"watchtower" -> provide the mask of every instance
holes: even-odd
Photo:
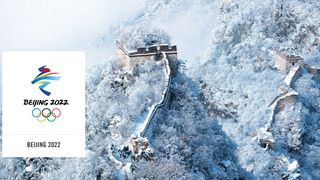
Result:
[[[177,49],[176,45],[171,46],[166,44],[155,45],[146,47],[139,47],[133,52],[128,52],[123,46],[118,43],[117,44],[117,50],[118,64],[120,68],[132,69],[134,67],[138,64],[142,64],[146,61],[156,61],[161,60],[162,53],[165,53],[170,65],[170,67],[175,73],[175,71],[178,67],[177,53]]]
[[[296,67],[298,66],[302,68],[304,64],[304,61],[302,57],[298,56],[291,55],[287,55],[278,51],[276,51],[275,60],[275,67],[281,71],[288,72],[291,68],[292,67]]]

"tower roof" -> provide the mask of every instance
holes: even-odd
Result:
[[[279,51],[276,51],[276,54],[281,57],[287,61],[293,61],[302,60],[304,59],[300,56],[292,55],[288,55]]]
[[[166,44],[162,44],[160,45],[155,45],[147,47],[141,47],[137,48],[137,50],[133,52],[129,53],[129,56],[138,56],[153,55],[157,53],[159,51],[171,54],[177,54],[177,49],[176,45],[170,46]]]

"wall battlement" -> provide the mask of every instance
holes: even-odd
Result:
[[[303,67],[304,63],[304,59],[302,57],[293,55],[287,55],[279,51],[276,51],[275,58],[275,64],[276,68],[280,70],[280,71],[284,71],[286,72],[290,70],[292,68],[290,67],[294,67],[298,66]]]
[[[162,58],[163,54],[165,54],[169,62],[171,70],[172,70],[174,75],[177,71],[179,62],[177,60],[177,46],[175,45],[171,46],[166,44],[157,45],[146,47],[140,47],[135,50],[137,51],[132,52],[128,52],[124,47],[117,42],[117,47],[118,67],[121,68],[131,69],[134,67],[139,64],[143,64],[146,61],[158,61]]]
[[[140,47],[134,52],[129,53],[130,58],[131,57],[136,56],[143,56],[150,55],[161,52],[177,54],[177,49],[176,45],[172,46],[166,45],[162,44],[164,45],[155,46],[145,47]]]
[[[287,55],[279,51],[275,51],[275,65],[278,70],[285,72],[289,72],[292,67],[300,67],[301,71],[302,71],[303,68],[307,70],[308,73],[312,74],[315,80],[320,81],[320,67],[316,67],[309,64],[305,62],[303,58],[299,56],[291,55]]]

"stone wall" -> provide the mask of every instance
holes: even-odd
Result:
[[[148,48],[143,47],[137,48],[137,51],[130,53],[127,52],[123,47],[119,45],[117,49],[117,55],[118,59],[117,68],[121,68],[130,69],[134,68],[137,65],[142,64],[146,61],[158,61],[162,59],[163,57],[163,53],[165,54],[168,60],[173,74],[175,74],[176,73],[178,69],[179,63],[177,59],[177,50],[176,46],[160,45],[159,47],[155,46],[152,46]]]
[[[320,82],[320,68],[314,67],[307,64],[305,64],[305,68],[307,69],[308,73],[312,74],[315,80],[319,82]]]
[[[118,69],[122,68],[126,68],[130,69],[131,67],[130,63],[131,65],[130,59],[128,55],[123,49],[119,48],[116,49],[117,59],[117,67]]]
[[[304,66],[304,62],[302,57],[298,56],[291,55],[289,56],[282,53],[278,51],[276,51],[275,58],[275,67],[281,71],[287,72],[288,71],[293,67],[298,67],[298,66],[302,67]]]

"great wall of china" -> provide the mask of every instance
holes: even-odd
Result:
[[[143,122],[136,129],[137,133],[142,137],[145,137],[147,130],[151,127],[152,121],[158,110],[160,108],[167,104],[169,97],[169,91],[171,82],[171,78],[174,72],[177,67],[177,46],[161,45],[146,47],[140,47],[134,52],[129,53],[123,46],[117,43],[117,54],[119,62],[119,67],[127,69],[131,69],[138,64],[141,64],[146,61],[151,61],[160,62],[163,66],[164,71],[165,73],[165,77],[166,85],[161,95],[161,100],[155,103],[149,108],[148,113]]]
[[[146,61],[154,61],[162,65],[165,73],[165,85],[161,95],[161,99],[149,107],[146,117],[143,117],[143,122],[138,124],[134,134],[132,134],[130,141],[129,146],[125,146],[122,150],[116,152],[124,154],[129,151],[133,152],[134,158],[138,159],[143,158],[148,159],[153,158],[154,153],[148,142],[147,136],[150,136],[148,129],[149,130],[156,126],[154,118],[160,108],[168,104],[170,93],[171,81],[172,77],[177,71],[178,65],[177,54],[177,50],[176,46],[162,45],[147,47],[143,47],[139,48],[134,52],[129,53],[128,51],[117,43],[117,54],[119,62],[119,67],[130,70],[137,65],[144,63]],[[287,73],[283,79],[286,86],[285,90],[274,98],[271,102],[268,107],[271,108],[271,116],[266,125],[258,130],[256,135],[253,137],[258,139],[260,145],[267,149],[275,149],[276,143],[273,135],[274,131],[272,129],[277,118],[276,115],[288,105],[294,105],[299,94],[294,90],[293,83],[303,74],[305,70],[309,73],[312,74],[315,80],[320,80],[320,68],[304,63],[303,58],[296,56],[288,56],[276,50],[276,55],[275,59],[276,63],[276,68],[281,71]],[[122,162],[122,160],[118,159],[114,149],[111,148],[112,154],[111,160],[117,163],[126,175],[130,175],[130,163]]]
[[[161,96],[161,100],[151,105],[146,116],[143,121],[136,130],[136,133],[141,137],[146,137],[148,131],[153,125],[153,120],[159,109],[168,103],[168,101],[170,94],[171,77],[176,72],[172,72],[177,68],[177,50],[176,46],[162,45],[138,48],[135,52],[130,53],[124,48],[118,44],[117,53],[120,67],[127,69],[131,69],[138,64],[142,64],[144,61],[151,60],[158,62],[162,61],[163,68],[165,72],[165,76],[166,86],[165,86]],[[259,136],[263,137],[262,139],[266,140],[267,145],[274,147],[274,140],[270,130],[275,120],[275,115],[285,107],[286,105],[295,103],[296,99],[299,94],[294,89],[292,85],[294,81],[298,79],[304,71],[304,68],[308,73],[312,74],[315,79],[320,79],[320,69],[305,63],[301,56],[287,55],[276,50],[275,57],[275,67],[282,72],[286,72],[286,76],[282,79],[287,86],[286,90],[275,97],[269,105],[271,109],[271,116],[267,124],[262,128],[260,128]]]
[[[146,134],[147,129],[149,129],[151,122],[157,112],[158,109],[166,104],[169,98],[169,91],[171,83],[171,71],[168,59],[167,58],[165,53],[163,53],[163,59],[165,68],[166,78],[166,86],[161,96],[162,96],[161,101],[151,106],[151,108],[148,113],[147,118],[146,116],[145,122],[143,126],[143,129],[140,134],[141,137],[144,137]]]
[[[275,120],[275,115],[284,108],[284,106],[291,104],[295,104],[297,96],[298,98],[299,93],[294,90],[293,83],[295,81],[303,74],[304,68],[308,73],[312,74],[315,80],[319,80],[320,74],[320,69],[305,63],[302,57],[296,56],[291,55],[289,56],[282,53],[278,51],[276,51],[275,61],[276,67],[279,71],[286,72],[286,75],[283,80],[286,85],[288,86],[288,90],[283,92],[274,98],[268,107],[270,107],[272,112],[270,118],[268,122],[262,130],[261,134],[264,134],[266,141],[270,144],[266,144],[274,147],[274,140],[272,134],[271,135],[270,130]]]

